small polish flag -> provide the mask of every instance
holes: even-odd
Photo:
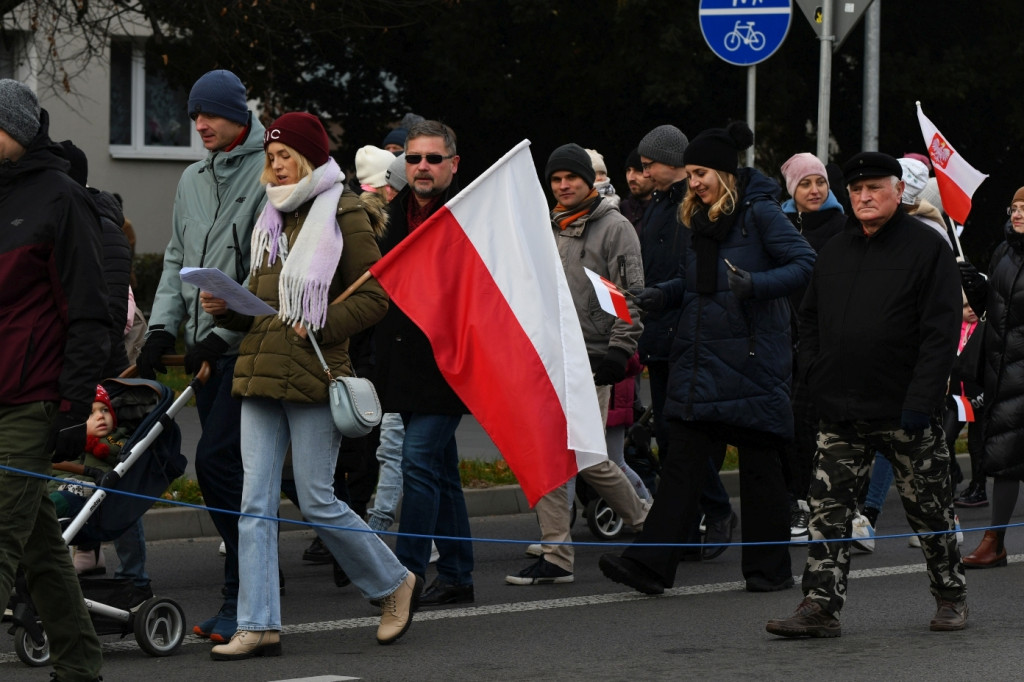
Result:
[[[932,162],[944,211],[955,221],[961,225],[965,223],[971,210],[973,194],[988,175],[980,172],[964,160],[935,126],[924,114],[920,102],[916,102],[917,112],[920,125],[929,156]]]
[[[975,415],[969,399],[965,396],[961,395],[952,395],[957,408],[958,416],[958,421],[962,423],[973,422],[975,421]]]
[[[604,311],[623,320],[628,324],[633,324],[625,297],[615,284],[584,266],[584,271],[592,283],[600,305]]]

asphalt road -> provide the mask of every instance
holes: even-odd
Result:
[[[481,541],[485,538],[531,541],[538,536],[533,514],[474,518],[476,603],[470,607],[420,611],[407,635],[394,646],[380,647],[374,639],[378,613],[351,586],[340,590],[332,584],[330,567],[304,564],[300,555],[312,537],[309,530],[291,530],[281,534],[281,565],[288,583],[282,604],[285,627],[282,657],[234,662],[211,662],[208,642],[189,635],[174,656],[152,659],[130,638],[104,637],[104,680],[274,681],[293,680],[589,680],[763,679],[902,680],[1019,679],[1021,670],[1015,652],[1020,636],[1024,565],[1024,531],[1010,530],[1007,544],[1011,555],[1009,567],[969,572],[970,627],[959,633],[931,633],[926,626],[934,610],[920,551],[906,547],[906,539],[879,540],[875,554],[855,556],[847,606],[842,615],[843,637],[831,640],[783,640],[763,631],[766,619],[790,613],[801,599],[799,588],[772,594],[751,594],[742,590],[739,549],[731,548],[713,562],[681,564],[675,588],[658,597],[643,597],[603,578],[596,561],[609,545],[578,547],[574,584],[524,587],[504,585],[503,576],[528,564],[519,545]],[[174,599],[183,607],[189,627],[218,608],[221,566],[215,538],[155,541],[149,544],[149,568],[157,595]],[[0,681],[43,680],[50,669],[25,667],[14,655],[11,636],[0,642]],[[895,493],[891,493],[880,523],[879,533],[907,533]],[[966,529],[987,524],[988,509],[960,513]],[[806,549],[794,547],[792,551],[794,574],[801,572]],[[577,520],[575,540],[593,542],[584,524]],[[981,536],[969,531],[965,545],[970,551]]]

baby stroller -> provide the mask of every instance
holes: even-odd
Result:
[[[187,463],[180,451],[181,434],[174,418],[193,396],[197,387],[209,377],[209,368],[205,365],[176,401],[171,389],[155,381],[129,378],[108,379],[101,382],[109,394],[120,424],[130,426],[131,432],[122,452],[120,463],[110,472],[86,471],[83,465],[74,461],[55,464],[54,469],[95,476],[96,486],[131,494],[109,494],[104,490],[95,490],[79,514],[68,521],[62,535],[67,544],[113,541],[135,523],[152,504],[151,497],[159,497],[172,481],[183,474]],[[168,598],[152,597],[136,605],[131,604],[134,590],[130,580],[80,578],[81,586],[94,627],[99,635],[119,634],[122,638],[133,633],[141,649],[151,656],[159,657],[171,655],[181,644],[186,633],[184,612],[178,604]],[[18,578],[11,597],[12,625],[9,632],[14,635],[16,655],[28,666],[43,666],[49,663],[49,646],[40,621],[30,600],[23,576]]]
[[[643,480],[648,489],[654,492],[656,477],[660,469],[658,460],[651,450],[653,408],[647,407],[636,421],[627,429],[624,444],[624,459]],[[589,529],[596,538],[603,541],[613,540],[623,531],[623,520],[586,482],[583,477],[577,476],[576,483],[576,497],[571,512],[571,524],[575,523],[577,503],[581,506]]]

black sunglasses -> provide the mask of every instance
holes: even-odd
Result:
[[[428,154],[424,155],[420,154],[406,154],[405,159],[406,163],[412,165],[418,165],[425,158],[428,164],[435,165],[440,164],[443,160],[453,158],[454,155]]]

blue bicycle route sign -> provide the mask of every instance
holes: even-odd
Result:
[[[716,55],[728,63],[739,66],[750,66],[765,60],[782,45],[791,23],[792,9],[791,0],[701,0],[699,8],[699,18],[701,30],[707,44]]]

